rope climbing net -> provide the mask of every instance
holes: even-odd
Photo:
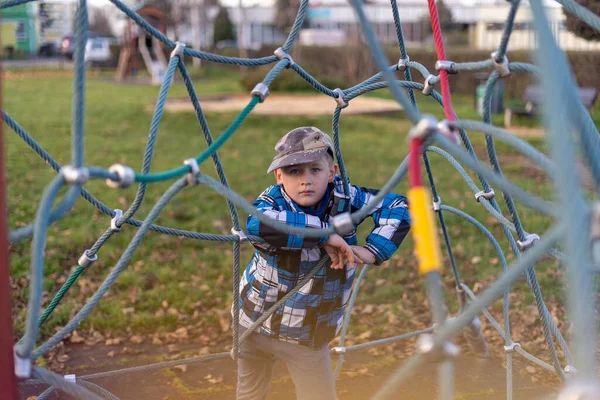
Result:
[[[37,398],[43,400],[59,389],[81,399],[117,398],[91,381],[97,379],[238,355],[239,344],[328,262],[326,257],[285,296],[240,336],[238,327],[240,248],[243,241],[260,241],[258,237],[246,237],[239,224],[238,207],[279,231],[317,238],[337,232],[343,234],[350,221],[359,222],[408,174],[410,203],[419,268],[427,284],[432,320],[431,328],[353,346],[343,346],[359,287],[370,266],[362,268],[347,308],[339,346],[330,350],[340,358],[335,370],[338,374],[346,352],[418,336],[416,355],[399,368],[374,396],[377,400],[392,398],[398,387],[419,366],[435,358],[439,363],[440,399],[453,399],[453,359],[458,350],[449,340],[461,331],[482,354],[488,351],[476,317],[482,313],[505,340],[508,400],[512,398],[512,365],[514,352],[567,380],[560,396],[582,399],[599,397],[595,357],[596,331],[593,278],[600,257],[593,249],[600,239],[600,211],[585,195],[573,172],[577,154],[590,170],[597,191],[600,180],[600,144],[596,127],[578,97],[567,60],[554,41],[541,1],[530,1],[539,43],[535,53],[537,65],[509,62],[506,52],[520,0],[512,0],[500,45],[488,60],[457,64],[446,59],[441,29],[434,0],[428,0],[438,60],[435,75],[417,62],[410,60],[405,46],[397,3],[390,1],[402,58],[390,66],[368,21],[361,0],[350,0],[380,72],[350,89],[326,88],[298,65],[289,54],[307,14],[308,0],[302,0],[287,41],[270,56],[254,59],[227,57],[191,49],[164,36],[120,0],[110,0],[117,8],[172,51],[152,119],[141,172],[117,163],[107,169],[85,165],[83,149],[86,81],[84,55],[88,26],[87,0],[77,0],[71,165],[61,166],[3,109],[3,121],[58,173],[45,190],[33,224],[10,231],[9,240],[13,243],[32,237],[29,301],[24,337],[14,346],[15,373],[23,385],[46,383],[51,387]],[[414,126],[410,132],[411,152],[380,191],[372,205],[353,213],[346,212],[335,218],[331,228],[319,230],[290,227],[267,218],[229,187],[217,151],[231,137],[257,104],[267,100],[270,84],[285,67],[293,70],[318,91],[334,99],[332,131],[341,174],[349,191],[340,145],[339,122],[342,111],[355,97],[379,89],[388,88]],[[233,293],[234,299],[232,351],[77,377],[69,375],[63,377],[33,364],[37,360],[72,332],[95,307],[127,265],[149,230],[199,240],[232,242],[234,259]],[[184,61],[185,56],[221,63],[248,66],[275,65],[252,91],[249,103],[226,130],[214,141]],[[110,226],[80,258],[77,267],[42,313],[42,291],[45,242],[49,226],[63,217],[73,206],[80,196],[111,218]],[[545,103],[543,110],[550,153],[549,157],[504,130],[491,126],[491,97],[497,81],[517,72],[534,74],[541,80]],[[177,70],[182,77],[208,145],[207,150],[169,171],[150,173],[156,138],[170,85]],[[139,229],[107,277],[78,313],[46,342],[35,348],[39,329],[77,279],[95,262],[103,245],[126,224]],[[475,225],[492,244],[504,269],[498,279],[477,297],[460,279],[443,214],[452,213]],[[233,225],[231,236],[192,232],[153,224],[160,213],[181,190],[202,184],[226,197]],[[472,190],[478,202],[500,223],[516,261],[509,267],[500,244],[484,225],[463,211],[441,203],[427,153],[434,152],[449,161]],[[510,286],[522,275],[534,294],[550,356],[549,363],[536,358],[512,340],[508,315]],[[565,267],[570,316],[574,325],[572,354],[545,304],[533,265],[546,253],[559,259]],[[506,142],[541,167],[555,183],[557,199],[552,203],[532,195],[503,177],[494,146],[494,139]],[[458,120],[452,106],[448,75],[456,73],[491,70],[485,89],[483,122]],[[457,287],[464,296],[460,314],[447,319],[442,293],[440,254],[433,215],[437,215]],[[125,188],[138,183],[136,196],[127,211],[113,210],[83,188],[90,179],[104,179],[110,188]],[[542,235],[526,232],[515,206],[516,201],[555,219],[555,225]],[[143,221],[133,218],[144,200],[148,183],[175,180]],[[415,92],[434,97],[444,108],[444,122],[418,112]],[[600,30],[600,18],[572,0],[556,0],[596,30]],[[484,134],[491,169],[479,162],[466,131]],[[485,308],[503,296],[503,327]],[[201,173],[198,167],[210,157],[217,171],[218,181]],[[511,218],[506,218],[502,213],[491,185],[501,191]],[[27,3],[34,0],[1,0],[0,9]],[[426,170],[431,190],[425,190],[421,178],[421,160]],[[476,172],[480,187],[471,179],[462,165]],[[63,198],[53,207],[62,187],[69,187]],[[412,79],[413,70],[422,75],[424,84]],[[395,71],[403,71],[405,80],[394,79]],[[558,356],[557,345],[562,349],[563,358]],[[554,249],[560,243],[564,252]],[[441,95],[434,89],[439,83]]]

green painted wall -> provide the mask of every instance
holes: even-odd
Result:
[[[11,48],[18,53],[36,53],[38,45],[37,41],[36,18],[37,5],[32,3],[28,3],[4,9],[0,12],[0,40],[6,56],[6,48]]]

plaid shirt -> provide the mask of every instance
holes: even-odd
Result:
[[[247,328],[297,284],[305,274],[312,270],[325,253],[323,246],[329,237],[312,238],[282,233],[249,215],[247,222],[247,234],[263,237],[265,243],[254,245],[257,249],[241,277],[239,322],[242,326]],[[337,334],[342,325],[344,310],[350,296],[356,268],[334,270],[327,265],[320,269],[308,283],[290,298],[259,328],[260,333],[274,338],[315,348],[321,347],[331,341]],[[343,196],[343,180],[337,175],[319,205],[314,209],[303,208],[295,203],[280,185],[270,186],[258,198],[253,205],[266,216],[294,227],[319,228],[328,228],[330,218],[344,211],[349,202],[350,211],[354,212],[372,202],[378,191],[350,185],[350,197]],[[367,237],[365,248],[373,254],[376,260],[375,265],[379,265],[391,257],[411,229],[406,197],[390,193],[370,214],[376,226]],[[354,231],[343,238],[352,246],[357,244],[356,225]]]

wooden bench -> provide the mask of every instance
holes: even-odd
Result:
[[[504,122],[506,128],[511,127],[513,118],[516,115],[531,117],[534,116],[539,115],[542,96],[541,87],[534,85],[532,85],[527,87],[522,98],[526,103],[525,107],[507,107],[505,110]],[[598,92],[595,88],[579,88],[577,89],[580,99],[587,110],[590,110],[593,106],[596,100]]]

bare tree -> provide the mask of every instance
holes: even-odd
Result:
[[[275,18],[274,25],[286,34],[290,32],[296,17],[299,8],[300,2],[299,0],[276,0],[276,13]]]
[[[600,41],[600,33],[576,16],[563,9],[564,13],[566,17],[565,26],[567,30],[573,33],[577,36],[589,41]],[[577,3],[586,8],[595,14],[600,16],[600,1],[596,0],[576,0]]]
[[[105,9],[101,8],[93,8],[90,16],[89,31],[99,35],[104,36],[113,37],[114,35],[110,18],[108,14]]]

